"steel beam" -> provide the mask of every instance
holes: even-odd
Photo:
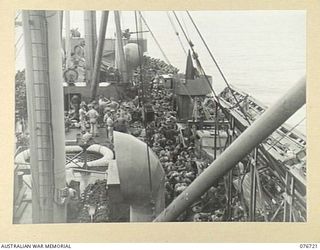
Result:
[[[223,176],[265,139],[289,118],[294,113],[306,103],[306,81],[304,76],[299,82],[274,105],[271,107],[236,139],[208,168],[191,183],[189,187],[180,194],[154,221],[156,222],[172,221],[176,218],[208,190],[218,178]]]
[[[119,69],[121,73],[122,84],[123,83],[128,83],[128,73],[127,66],[124,53],[124,48],[123,44],[121,26],[120,19],[120,15],[119,11],[114,11],[114,15],[116,28],[117,48],[118,53],[119,57]]]
[[[252,164],[251,162],[250,171],[250,198],[249,215],[250,221],[255,221],[256,205],[256,192],[257,186],[256,171],[258,174],[257,169],[257,156],[258,150],[259,149],[255,148],[254,153],[254,158]]]
[[[94,99],[96,98],[97,90],[99,82],[100,69],[104,46],[106,31],[108,21],[109,11],[102,11],[102,13],[100,25],[99,36],[95,54],[93,72],[91,82],[91,98]]]
[[[71,54],[72,50],[71,48],[70,31],[70,11],[66,10],[68,11],[65,11],[65,46],[66,64],[66,69],[68,69],[71,65]]]
[[[84,11],[84,21],[85,27],[84,25],[85,31],[85,35],[84,33],[85,41],[85,50],[86,70],[86,81],[89,85],[90,84],[94,63],[94,59],[96,48],[97,43],[96,24],[96,11]]]
[[[51,135],[51,130],[49,122],[51,110],[49,100],[48,58],[47,49],[47,30],[45,16],[45,11],[25,11],[22,11],[22,18],[24,37],[26,65],[26,84],[27,94],[28,116],[30,136],[30,159],[32,183],[32,219],[33,223],[51,223],[53,220],[53,194],[52,190],[53,181],[52,140],[51,136],[44,137],[40,135]]]
[[[58,11],[22,11],[25,44],[26,66],[26,77],[28,117],[30,132],[30,156],[32,183],[32,219],[33,223],[41,223],[66,222],[66,213],[64,205],[57,205],[54,201],[55,190],[60,189],[65,187],[65,158],[64,143],[65,139],[64,132],[63,103],[61,46],[60,31],[60,17]]]
[[[66,187],[66,178],[65,161],[66,157],[65,152],[65,130],[63,113],[64,115],[64,103],[62,71],[61,44],[61,40],[59,36],[60,30],[60,20],[59,11],[46,11],[47,32],[48,40],[48,66],[50,91],[49,92],[49,99],[51,103],[51,115],[52,119],[51,121],[53,146],[53,149],[54,187],[55,193]],[[66,222],[66,205],[55,202],[53,204],[53,223],[62,223]]]

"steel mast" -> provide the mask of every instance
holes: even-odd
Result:
[[[62,62],[61,57],[60,20],[58,11],[22,11],[26,66],[26,78],[28,117],[30,136],[30,159],[32,182],[32,217],[33,223],[41,223],[66,222],[66,208],[64,203],[59,203],[59,191],[64,188],[66,183],[65,170],[65,142],[63,110]]]
[[[125,58],[123,44],[121,27],[120,20],[120,16],[119,11],[114,11],[114,15],[116,28],[117,49],[117,50],[119,54],[119,71],[120,69],[122,83],[128,83],[129,80],[127,66]]]
[[[70,32],[70,11],[65,11],[65,47],[66,65],[66,69],[68,69],[71,65],[71,49]]]
[[[85,40],[85,50],[86,70],[86,80],[87,84],[90,84],[94,65],[94,60],[97,43],[96,21],[96,11],[84,11],[84,28],[85,32],[84,36]]]
[[[103,11],[102,13],[100,26],[98,43],[97,44],[95,54],[93,72],[91,82],[91,99],[95,99],[96,98],[97,90],[99,82],[100,69],[103,52],[104,48],[105,38],[107,26],[108,21],[109,11]]]

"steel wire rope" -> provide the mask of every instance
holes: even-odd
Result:
[[[223,109],[218,96],[217,95],[212,86],[210,83],[210,82],[197,56],[196,56],[195,61],[196,59],[197,64],[200,68],[200,69],[204,75],[207,81],[207,83],[209,87],[214,95],[219,106]],[[175,17],[186,39],[194,55],[197,55],[194,50],[193,47],[194,46],[191,40],[188,36],[184,30],[184,29],[175,12],[174,10],[173,12]],[[249,120],[248,123],[250,124]]]
[[[190,39],[187,35],[178,18],[175,12],[176,11],[172,11],[179,25],[179,26],[183,33],[185,38],[187,41],[193,53],[194,56],[195,54],[195,59],[198,66],[202,72],[205,77],[206,81],[214,96],[218,105],[219,105],[222,110],[223,112],[224,110],[224,109],[220,102],[220,100],[218,96],[211,85],[207,75],[200,62],[198,58],[198,56],[196,52],[194,51],[193,46],[194,46]],[[250,124],[250,123],[245,114],[245,117],[248,123]],[[230,124],[230,121],[229,122]]]
[[[197,64],[205,77],[207,82],[209,86],[209,87],[214,95],[214,96],[217,100],[217,101],[220,105],[219,98],[211,85],[209,79],[202,66],[193,47],[194,46],[190,39],[189,38],[184,30],[184,29],[175,12],[176,11],[172,11],[179,25],[179,26],[183,33],[190,47],[191,51],[192,51],[195,58]]]
[[[206,81],[214,96],[216,100],[218,105],[220,106],[222,110],[224,110],[220,102],[220,100],[216,93],[211,85],[207,75],[206,75],[205,71],[201,65],[201,64],[197,56],[195,58],[197,64],[200,68],[200,69],[204,75],[206,79]],[[194,46],[190,39],[187,35],[182,26],[174,10],[173,12],[175,17],[189,45],[194,55],[196,55],[197,55],[194,50],[193,47]],[[244,209],[245,217],[247,217],[247,213]],[[241,193],[242,195],[242,191],[241,189]],[[243,208],[245,209],[245,207]],[[230,121],[229,122],[230,124]]]
[[[175,34],[177,37],[181,47],[185,54],[186,56],[187,54],[186,50],[182,42],[178,31],[177,30],[175,25],[168,11],[166,11],[167,16],[170,22]]]
[[[189,34],[187,26],[185,20],[184,16],[182,12],[180,12],[180,17],[182,21],[182,23],[186,32],[187,36],[190,38],[190,34]]]
[[[18,50],[17,51],[17,46],[22,38],[23,38],[23,31],[17,40],[17,42],[15,44],[15,51],[16,51],[15,55],[15,59],[17,59],[20,53],[22,48],[24,47],[24,43],[22,39],[22,43]]]
[[[211,51],[204,39],[200,31],[194,21],[189,11],[186,11],[191,21],[200,37],[205,46],[209,53],[211,58],[215,64],[221,75],[223,79],[231,93],[237,104],[238,105],[241,112],[244,116],[245,120],[247,121],[250,126],[251,124],[251,123],[246,113],[243,109],[236,97],[230,86],[230,85],[227,80],[219,65],[218,64]],[[258,144],[258,148],[263,148],[264,150],[264,145],[260,144],[259,146]],[[270,147],[269,149],[266,151],[269,151]]]
[[[150,155],[148,141],[148,136],[146,119],[145,110],[145,94],[143,86],[142,63],[143,65],[142,61],[140,47],[138,46],[139,63],[140,69],[140,81],[142,93],[142,110],[144,115],[143,120],[143,125],[145,130],[147,141],[146,140],[147,151],[147,155],[148,169],[150,194],[151,198],[151,203],[152,201],[153,189],[152,185],[151,166],[150,159]],[[137,11],[134,11],[135,18],[136,32],[138,32],[138,28]],[[139,11],[140,17],[142,17],[141,13]],[[137,45],[138,43],[138,34],[137,36]],[[146,25],[148,28],[147,24]]]
[[[168,10],[166,13],[171,24],[173,28],[175,33],[177,36],[181,46],[185,54],[186,56],[187,54],[187,53],[184,47],[180,38],[179,33],[176,28],[173,22],[173,21],[170,16]],[[192,99],[191,94],[190,92],[183,83],[182,85],[181,83],[181,85],[186,92],[191,101],[193,102],[193,97]]]
[[[210,50],[206,43],[197,26],[193,20],[189,12],[187,11],[186,11],[189,17],[197,31],[200,37],[203,42],[216,66],[220,73],[228,88],[230,89],[231,93],[235,100],[241,112],[244,116],[245,120],[247,121],[250,126],[251,124],[251,123],[247,115],[244,111],[236,97],[231,88],[226,78],[218,64]],[[174,11],[173,12],[182,31],[183,31],[184,35],[189,43],[190,46],[194,54],[193,45],[190,39],[189,40],[186,34]],[[219,100],[213,91],[213,92],[217,100],[219,105],[221,106]],[[199,64],[200,67],[203,72],[204,73],[205,73],[202,67],[201,68],[201,64]],[[209,87],[213,90],[212,87],[209,83],[209,81],[208,80]],[[264,146],[262,145],[257,146],[260,147],[264,148]],[[300,123],[295,126],[295,127],[299,125],[302,121],[300,121]]]
[[[20,47],[17,51],[15,55],[15,59],[17,59],[22,49],[23,47],[24,49],[24,43],[22,43]]]
[[[197,64],[200,68],[200,69],[204,75],[206,79],[206,81],[208,85],[212,92],[213,93],[218,105],[223,109],[218,96],[217,95],[209,81],[208,77],[205,72],[197,56],[195,56],[195,59]],[[189,45],[193,53],[193,55],[197,55],[193,48],[194,45],[193,44],[191,40],[186,33],[179,20],[174,10],[173,12],[175,17]],[[216,134],[215,132],[215,139],[218,135],[217,132]],[[216,111],[217,113],[217,108]],[[216,127],[215,130],[216,132]]]
[[[212,86],[207,75],[198,58],[198,56],[196,52],[194,51],[193,46],[194,46],[192,42],[189,37],[188,37],[181,24],[181,23],[178,18],[175,12],[176,11],[172,11],[179,25],[179,26],[183,33],[185,38],[187,41],[192,51],[198,67],[199,67],[202,72],[202,73],[205,77],[207,83],[212,92],[217,103],[224,112],[224,109],[221,104],[218,96]],[[230,124],[230,121],[229,122]]]
[[[168,58],[164,52],[155,36],[151,29],[142,15],[140,11],[138,11],[139,15],[141,19],[144,23],[149,31],[154,40],[161,52],[166,62],[171,65],[171,64]]]
[[[200,69],[205,77],[207,83],[212,92],[213,93],[217,103],[222,109],[223,111],[223,109],[218,96],[210,83],[210,82],[207,75],[206,75],[205,71],[201,65],[200,60],[199,62],[198,56],[194,56],[197,64],[200,68]],[[178,18],[174,10],[173,12],[175,17],[186,39],[193,53],[193,55],[197,55],[195,51],[194,50],[193,46],[194,46],[191,40],[188,36],[184,30],[184,29],[181,24],[181,23]],[[217,135],[218,134],[215,134],[215,138]]]
[[[17,46],[23,36],[23,31],[15,43],[15,48]]]
[[[249,125],[251,124],[250,120],[249,120],[247,115],[244,111],[238,100],[232,90],[229,83],[228,82],[216,59],[215,58],[212,53],[206,42],[197,26],[194,21],[189,11],[186,11],[191,21],[200,37],[207,50],[208,51],[210,56],[217,68],[224,81],[229,89],[239,108],[241,112],[244,116]]]
[[[17,21],[17,20],[20,16],[22,12],[21,10],[19,11],[18,12],[15,18],[15,21]]]

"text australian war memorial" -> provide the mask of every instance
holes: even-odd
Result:
[[[173,30],[171,39],[178,39],[185,67],[179,69],[172,64],[149,21],[153,13],[134,11],[82,11],[80,17],[83,29],[78,27],[71,18],[73,11],[19,10],[16,14],[15,22],[16,38],[16,55],[23,54],[15,63],[24,65],[17,70],[15,77],[15,135],[13,224],[42,223],[170,222],[233,222],[237,221],[276,222],[305,222],[307,217],[306,206],[306,136],[293,125],[285,122],[306,103],[306,81],[303,74],[277,102],[268,107],[228,80],[199,26],[193,12],[185,11],[167,11],[163,17],[168,18]],[[216,67],[224,85],[223,90],[218,92],[215,88],[215,75],[208,75],[203,63],[204,58]],[[129,15],[131,20],[129,29],[122,21],[123,15]],[[147,52],[152,43],[161,59]],[[199,56],[197,49],[202,45],[207,57]],[[109,37],[107,32],[111,27],[115,30]]]

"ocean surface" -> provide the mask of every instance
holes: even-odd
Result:
[[[302,77],[306,74],[306,11],[191,11],[190,13],[230,84],[248,93],[268,106],[272,105],[283,95]],[[179,68],[181,72],[185,72],[186,62],[186,55],[175,33],[177,29],[185,50],[189,49],[187,43],[172,13],[168,13],[175,24],[171,25],[167,12],[159,11],[143,11],[142,13],[169,60],[171,64]],[[182,11],[176,13],[187,35],[194,45],[194,49],[198,53],[200,61],[207,74],[212,75],[213,79],[213,86],[218,93],[226,86],[186,13]],[[306,135],[306,108],[305,106],[287,121],[293,126],[301,122],[297,128]],[[83,12],[79,11],[71,11],[71,28],[78,28],[82,36],[84,35]],[[121,12],[122,29],[128,28],[135,32],[135,21],[133,12]],[[148,40],[148,54],[153,57],[165,59],[150,34],[144,35]],[[106,37],[113,37],[115,31],[113,14],[110,12]],[[17,69],[23,68],[24,63],[23,48],[17,57]],[[97,28],[99,28],[100,12],[97,12]],[[16,28],[17,39],[19,38],[20,28]]]

